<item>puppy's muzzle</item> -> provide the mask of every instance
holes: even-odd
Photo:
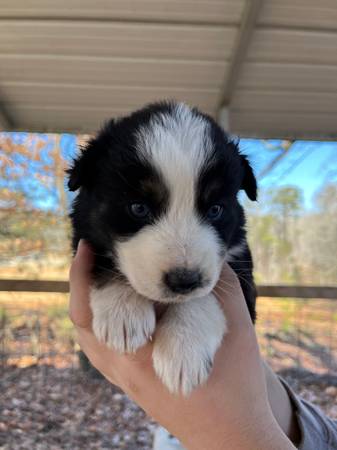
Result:
[[[171,292],[178,294],[185,294],[189,293],[198,288],[202,287],[202,276],[199,270],[192,270],[184,268],[178,267],[171,270],[164,275],[164,281],[165,285],[169,288]]]

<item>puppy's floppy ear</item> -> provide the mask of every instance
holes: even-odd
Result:
[[[241,160],[241,163],[243,167],[244,173],[241,185],[241,189],[245,191],[247,195],[250,200],[255,201],[257,200],[257,182],[254,173],[246,156],[241,154],[240,156]]]
[[[82,186],[89,187],[97,176],[98,169],[103,157],[108,153],[109,148],[114,147],[112,142],[115,128],[115,119],[111,119],[106,122],[97,135],[88,141],[87,144],[81,147],[79,155],[74,160],[72,166],[67,171],[69,176],[68,185],[69,190],[74,191]]]
[[[90,183],[95,164],[94,146],[93,146],[91,140],[86,147],[81,148],[78,156],[74,159],[71,167],[66,171],[69,176],[68,183],[68,187],[70,191],[75,191],[81,187]]]

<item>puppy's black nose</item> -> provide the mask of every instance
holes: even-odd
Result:
[[[202,282],[202,278],[201,273],[197,270],[191,270],[184,268],[176,268],[171,270],[164,275],[164,280],[165,284],[169,287],[172,292],[176,293],[185,294],[192,291],[197,288],[201,286]]]

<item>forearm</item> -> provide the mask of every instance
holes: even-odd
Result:
[[[194,432],[185,443],[185,447],[189,450],[203,450],[206,448],[212,450],[251,450],[252,448],[262,450],[294,450],[300,439],[300,433],[297,421],[292,404],[286,391],[279,379],[266,363],[263,364],[270,407],[269,411],[264,410],[257,414],[252,414],[251,420],[244,419],[244,423],[239,419],[230,423],[227,417],[226,427],[219,417],[212,427],[208,424],[205,430],[199,429]]]
[[[295,450],[294,446],[281,429],[277,423],[273,418],[269,417],[264,420],[260,417],[247,425],[240,423],[231,425],[230,429],[221,426],[221,423],[216,423],[212,430],[208,430],[204,432],[204,430],[189,437],[183,444],[186,449],[191,450],[205,450],[206,447],[209,450]]]
[[[279,379],[268,365],[264,362],[264,368],[269,401],[274,417],[282,431],[296,445],[298,445],[300,441],[300,432],[297,420],[288,394]]]

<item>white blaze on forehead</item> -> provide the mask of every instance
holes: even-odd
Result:
[[[212,144],[209,131],[210,124],[204,118],[193,113],[186,104],[177,104],[170,112],[157,114],[146,127],[145,125],[138,133],[138,147],[141,154],[155,166],[162,175],[170,190],[170,210],[176,214],[181,211],[185,214],[195,206],[195,195],[198,176],[212,149]]]
[[[117,243],[116,248],[120,269],[127,277],[133,288],[142,295],[151,299],[165,301],[163,296],[168,295],[163,284],[163,276],[166,272],[178,266],[201,270],[206,285],[189,295],[207,295],[215,285],[221,268],[220,245],[216,232],[211,226],[201,222],[196,210],[197,185],[200,172],[207,162],[212,151],[212,144],[208,121],[195,114],[185,105],[179,104],[170,112],[158,114],[145,126],[140,129],[137,136],[137,149],[140,155],[154,166],[162,178],[169,191],[169,198],[167,210],[155,223],[142,229],[128,240]]]

